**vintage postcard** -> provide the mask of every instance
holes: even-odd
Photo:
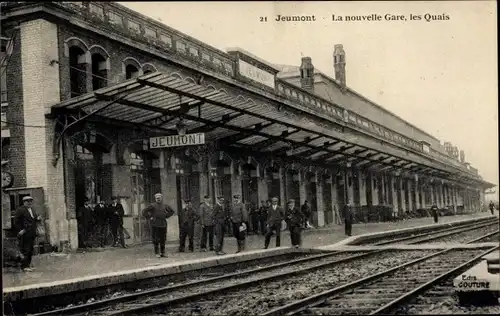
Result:
[[[500,313],[499,251],[497,2],[490,1],[259,1],[111,2],[89,1],[81,2],[1,2],[1,56],[2,218],[4,315],[315,315]]]

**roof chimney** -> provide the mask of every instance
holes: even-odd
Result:
[[[342,86],[346,87],[346,76],[345,67],[346,63],[345,58],[345,52],[342,44],[335,44],[334,47],[334,51],[333,55],[334,57],[334,61],[335,79],[340,82]]]
[[[301,80],[300,78],[301,86],[302,88],[311,92],[315,91],[314,90],[314,67],[312,63],[312,61],[310,57],[302,57],[302,62],[300,68],[300,74]]]

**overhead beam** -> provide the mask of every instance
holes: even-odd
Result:
[[[286,122],[282,122],[275,119],[272,119],[263,115],[259,114],[243,109],[238,109],[232,106],[213,100],[208,99],[188,92],[182,91],[160,84],[149,81],[145,79],[140,78],[136,78],[137,82],[141,84],[159,89],[165,91],[176,94],[181,95],[216,105],[223,108],[240,111],[242,113],[246,114],[266,120],[273,121],[278,124],[280,124],[289,127],[296,128],[296,126]],[[305,128],[302,128],[303,130],[314,134],[318,134],[325,137],[332,138],[332,136]],[[445,168],[448,167],[445,163],[441,163]],[[328,122],[332,124],[339,125],[332,122]],[[344,141],[348,144],[350,142]],[[340,128],[344,128],[341,125]],[[361,146],[359,146],[365,148],[367,147]],[[439,161],[435,163],[440,163]]]
[[[171,121],[177,117],[177,115],[173,114],[175,115],[164,115],[143,121],[142,123],[147,124],[149,124],[155,126],[161,126]],[[190,104],[190,103],[194,101],[188,101],[190,102],[186,102],[179,104],[180,108],[178,110],[174,110],[175,112],[180,113],[187,113],[192,109],[200,106],[204,104],[204,102],[202,101],[195,101],[194,103]]]
[[[254,125],[253,129],[250,129],[251,127],[247,126],[246,128],[248,128],[250,132],[242,132],[226,137],[219,139],[218,142],[223,146],[231,145],[241,140],[245,139],[249,137],[254,136],[254,131],[259,131],[270,126],[274,124],[273,122],[267,122],[269,123],[262,124],[258,124]]]
[[[266,148],[272,145],[278,141],[279,140],[271,139],[266,139],[268,140],[263,140],[252,145],[252,148],[259,150],[265,149]],[[283,131],[280,136],[284,138],[285,138],[291,135],[300,131],[300,129],[296,129],[296,130],[290,132],[286,131]]]

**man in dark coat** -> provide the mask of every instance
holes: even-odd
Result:
[[[23,205],[19,207],[16,211],[14,219],[15,227],[17,230],[18,243],[20,254],[21,267],[22,271],[27,272],[34,271],[30,267],[32,259],[34,244],[37,235],[37,222],[39,222],[43,219],[34,211],[32,206],[33,202],[33,198],[30,196],[25,196],[23,199]]]
[[[303,225],[304,228],[309,228],[311,227],[309,223],[310,218],[311,214],[311,209],[309,205],[307,199],[301,207],[301,210],[305,217]]]
[[[214,229],[213,222],[214,224],[213,217],[213,207],[210,202],[210,196],[206,195],[204,198],[204,203],[200,207],[200,220],[202,227],[201,245],[200,246],[201,250],[205,252],[207,251],[207,238],[208,240],[209,248],[210,252],[214,250]]]
[[[265,236],[267,232],[267,222],[268,210],[270,206],[271,208],[271,200],[266,200],[268,201],[261,201],[261,205],[259,209],[258,216],[259,214],[259,220],[260,233]]]
[[[240,199],[240,195],[234,195],[233,197],[234,201],[233,205],[231,209],[230,218],[232,225],[233,236],[237,239],[237,254],[245,249],[245,244],[246,224],[248,220],[248,216],[246,208],[244,203],[242,203]]]
[[[88,199],[86,198],[83,206],[78,209],[77,214],[77,219],[79,235],[79,248],[86,248],[90,246],[91,229],[93,224],[93,212],[92,208]]]
[[[213,222],[215,235],[216,239],[215,246],[215,251],[217,255],[222,255],[227,254],[223,250],[224,238],[226,221],[228,220],[228,215],[225,209],[224,204],[224,199],[221,195],[220,197],[218,197],[216,205],[214,205],[213,210]]]
[[[287,210],[285,212],[285,216],[290,233],[291,241],[292,246],[296,248],[300,247],[302,242],[301,238],[301,234],[304,221],[306,217],[305,216],[300,209],[295,206],[295,200],[291,199],[288,202]]]
[[[433,204],[431,207],[431,213],[434,219],[434,223],[438,223],[438,209],[436,204]]]
[[[190,252],[194,252],[194,231],[195,223],[200,217],[195,211],[192,206],[191,200],[185,200],[185,206],[179,214],[179,218],[180,238],[179,252],[185,252],[185,241],[187,236],[189,242],[188,247]]]
[[[124,238],[123,224],[124,210],[122,205],[118,201],[117,197],[113,195],[111,204],[109,207],[109,211],[111,214],[111,226],[113,237],[113,246],[118,246],[118,240],[123,248],[127,248]]]
[[[494,212],[495,206],[493,202],[494,201],[490,201],[489,205],[489,209],[490,209],[492,215],[494,215]]]
[[[252,232],[257,235],[259,232],[259,215],[260,211],[258,207],[254,205],[251,205],[250,210],[251,228]]]
[[[282,207],[278,205],[278,197],[272,197],[272,204],[267,210],[266,226],[265,241],[265,249],[267,249],[269,245],[271,237],[274,231],[276,235],[276,247],[280,247],[280,243],[281,225],[282,221],[284,218],[284,212]]]
[[[96,221],[99,243],[100,247],[104,247],[107,242],[107,232],[110,224],[110,220],[109,207],[105,206],[104,201],[101,200],[98,204],[94,209],[95,223]]]
[[[349,200],[344,206],[343,214],[344,216],[345,228],[345,232],[346,236],[351,236],[352,232],[353,213]]]
[[[166,239],[167,233],[167,219],[174,215],[175,213],[171,207],[163,203],[163,197],[161,193],[158,193],[154,195],[156,201],[143,210],[143,216],[150,219],[152,223],[152,236],[154,247],[155,254],[158,258],[162,257],[166,257],[165,250]]]

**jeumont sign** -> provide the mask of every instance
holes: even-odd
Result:
[[[200,145],[205,143],[205,133],[196,133],[194,134],[178,135],[174,135],[155,137],[150,137],[150,149],[173,147],[190,146],[196,145]]]

